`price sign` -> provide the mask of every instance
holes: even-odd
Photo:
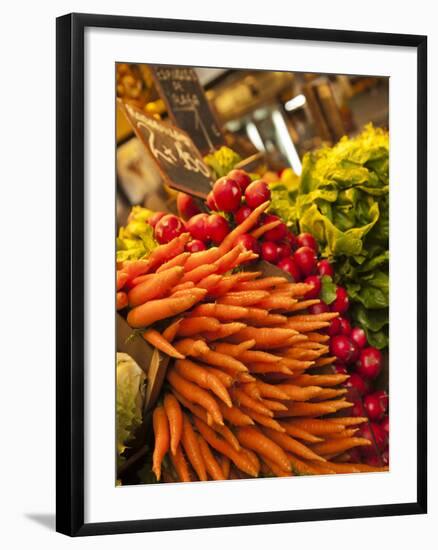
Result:
[[[152,157],[156,162],[162,176],[171,187],[183,192],[205,199],[212,186],[210,171],[204,162],[198,150],[187,134],[175,126],[158,120],[127,104],[123,104],[122,107],[136,134],[149,151]]]

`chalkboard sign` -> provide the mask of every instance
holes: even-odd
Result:
[[[156,162],[162,176],[168,185],[180,191],[205,199],[211,189],[212,183],[210,172],[194,144],[186,133],[174,126],[158,120],[127,104],[123,104],[122,108],[138,137],[147,148]]]
[[[213,112],[206,98],[205,94],[194,69],[187,67],[150,65],[150,67],[159,92],[166,105],[170,117],[174,124],[188,133],[202,154],[211,152],[225,144],[224,138]]]

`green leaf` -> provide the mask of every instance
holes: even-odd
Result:
[[[323,302],[327,304],[331,304],[336,298],[336,285],[333,281],[331,277],[327,275],[323,275],[321,282],[321,291],[320,296]]]

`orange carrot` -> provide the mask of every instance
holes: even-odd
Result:
[[[322,403],[295,402],[291,402],[288,406],[288,410],[283,412],[283,411],[278,412],[275,416],[280,418],[287,417],[292,417],[305,416],[314,417],[332,413],[336,412],[336,408],[332,406]]]
[[[153,426],[155,438],[155,445],[153,455],[153,465],[152,470],[156,476],[157,480],[160,480],[161,474],[161,464],[164,457],[169,449],[169,444],[170,440],[168,420],[163,406],[159,406],[154,409],[153,416]]]
[[[280,433],[278,430],[276,431],[269,428],[263,428],[264,433],[271,439],[280,446],[283,450],[288,451],[304,459],[320,461],[325,461],[325,459],[321,457],[308,447],[297,441],[289,435],[285,433]]]
[[[297,376],[293,378],[293,383],[302,386],[309,386],[313,385],[318,386],[326,386],[331,387],[342,383],[346,381],[349,377],[349,375],[340,374],[314,375],[302,374]]]
[[[220,353],[236,358],[240,357],[244,352],[252,348],[255,344],[255,340],[247,340],[236,345],[223,342],[215,344],[215,350]]]
[[[231,399],[226,388],[218,378],[211,373],[208,370],[193,362],[185,359],[175,361],[175,368],[182,377],[192,382],[196,383],[200,387],[211,391],[228,406],[231,407],[232,405]]]
[[[124,308],[127,307],[128,303],[128,297],[126,293],[122,291],[118,291],[116,295],[116,309],[119,310]]]
[[[279,373],[286,375],[292,375],[292,371],[284,365],[279,363],[267,363],[262,362],[258,363],[249,363],[248,367],[251,373],[256,374]]]
[[[170,457],[172,463],[174,467],[180,481],[185,482],[191,482],[191,479],[189,467],[185,458],[182,451],[181,446],[178,446],[175,454],[171,454]]]
[[[224,474],[220,465],[214,456],[208,444],[202,436],[198,436],[198,442],[199,446],[206,468],[208,475],[214,480],[222,480],[226,479]]]
[[[151,262],[149,260],[140,260],[126,261],[123,263],[123,267],[122,271],[126,274],[125,284],[135,279],[135,278],[150,272],[152,268]]]
[[[172,393],[166,393],[164,400],[164,408],[167,416],[170,434],[170,446],[172,454],[176,454],[177,449],[181,439],[183,427],[183,415],[178,401]]]
[[[267,398],[283,400],[288,400],[289,398],[288,394],[283,390],[282,390],[280,386],[275,385],[266,383],[260,380],[257,380],[257,385],[261,396]]]
[[[227,479],[229,478],[230,470],[230,459],[224,455],[220,455],[220,462],[222,470],[224,474],[225,479]]]
[[[208,249],[198,252],[192,253],[186,262],[184,267],[187,272],[193,270],[201,265],[214,263],[220,256],[220,253],[218,247],[212,247]]]
[[[182,252],[182,253],[174,257],[161,265],[156,271],[156,273],[159,273],[173,267],[178,266],[184,266],[190,255],[190,253],[188,252]]]
[[[213,331],[217,330],[221,327],[221,323],[216,319],[212,317],[187,317],[182,320],[178,328],[178,332],[177,333],[179,337],[188,337],[197,335],[204,331]]]
[[[313,435],[324,435],[341,432],[344,428],[343,425],[331,422],[329,419],[295,419],[287,422],[288,426],[294,426],[300,428]]]
[[[262,399],[262,403],[273,412],[279,411],[283,411],[288,410],[288,408],[285,404],[275,400]]]
[[[254,350],[246,350],[241,353],[240,358],[243,362],[247,362],[249,363],[256,362],[275,363],[281,361],[281,357],[277,356],[273,354],[262,351]],[[255,339],[254,342],[255,344]]]
[[[179,325],[182,320],[182,318],[180,318],[174,321],[166,327],[162,334],[165,339],[169,342],[173,341],[177,333]]]
[[[206,339],[211,342],[220,339],[225,339],[239,332],[247,326],[243,323],[237,322],[232,322],[230,323],[226,323],[222,324],[214,331],[207,331],[203,333]]]
[[[120,270],[118,270],[116,274],[117,277],[116,282],[116,290],[121,290],[126,283],[128,279],[128,275],[127,273]]]
[[[240,224],[229,233],[222,242],[219,247],[220,255],[224,254],[231,249],[233,245],[236,241],[238,237],[248,232],[258,222],[259,218],[264,211],[269,207],[270,201],[266,201],[266,202],[260,205],[252,211],[250,215]]]
[[[244,250],[243,245],[238,245],[225,254],[221,256],[216,260],[215,264],[217,268],[216,272],[220,274],[225,273],[235,267],[237,259]]]
[[[192,281],[187,281],[187,282],[179,284],[172,288],[171,294],[174,295],[179,292],[185,290],[196,287],[195,286],[195,283]]]
[[[291,472],[291,466],[288,458],[281,447],[263,434],[257,429],[253,427],[242,427],[237,429],[237,437],[242,445],[271,460],[279,466],[285,471]]]
[[[270,289],[287,281],[283,276],[272,276],[270,277],[264,277],[256,280],[245,282],[241,282],[238,286],[238,290],[263,290]]]
[[[233,357],[213,350],[209,350],[205,352],[204,351],[200,354],[203,362],[219,367],[233,373],[243,372],[247,372],[246,366],[241,362]],[[216,347],[219,349],[219,346]]]
[[[250,306],[259,302],[270,295],[268,292],[263,290],[256,290],[254,291],[249,291],[229,292],[225,295],[218,299],[218,303],[222,304],[239,306],[243,307]]]
[[[279,219],[269,223],[266,223],[257,228],[250,233],[254,238],[258,239],[269,230],[273,229],[282,223],[283,222]]]
[[[266,474],[272,474],[276,477],[289,477],[294,474],[283,470],[274,462],[265,457],[263,457],[263,461],[266,465],[268,469]]]
[[[206,291],[201,289],[192,289],[189,294],[182,296],[165,298],[151,301],[136,307],[129,312],[127,318],[128,324],[134,328],[138,328],[145,327],[159,320],[174,316],[188,309],[205,296]]]
[[[230,392],[233,400],[238,406],[244,406],[253,410],[261,414],[263,414],[271,418],[273,415],[272,411],[265,406],[259,401],[251,397],[239,388],[232,388]]]
[[[184,338],[186,339],[179,340],[175,343],[175,347],[178,351],[184,355],[188,356],[197,357],[208,352],[209,350],[208,346],[204,341],[199,339],[197,340],[189,338]]]
[[[143,338],[153,346],[162,352],[172,357],[179,359],[184,359],[185,356],[178,352],[167,339],[162,336],[159,332],[154,329],[149,329],[143,333]]]
[[[245,340],[254,339],[256,342],[255,348],[259,348],[261,347],[265,348],[270,345],[277,345],[277,347],[283,344],[291,336],[297,333],[293,330],[286,328],[266,328],[246,327],[239,331],[239,333],[231,337],[231,341],[234,343],[238,343]]]
[[[207,481],[207,476],[205,464],[199,446],[199,442],[188,417],[185,413],[183,416],[183,429],[181,441],[186,455],[194,469],[200,481]]]
[[[347,437],[349,438],[332,439],[328,441],[323,442],[314,444],[312,448],[318,454],[326,455],[325,454],[341,453],[354,447],[361,446],[367,446],[372,444],[368,439],[356,437]]]
[[[190,401],[198,404],[211,414],[214,421],[223,426],[223,418],[216,401],[208,392],[196,385],[180,376],[175,370],[171,369],[167,372],[167,378],[170,384],[184,397]]]
[[[190,271],[186,271],[184,275],[181,280],[182,283],[186,282],[191,281],[195,283],[195,284],[217,271],[217,268],[215,264],[204,264],[197,267]]]
[[[323,441],[323,439],[312,434],[299,427],[292,424],[288,421],[281,421],[280,423],[287,433],[293,437],[300,439],[309,443],[314,443]]]
[[[289,398],[297,402],[306,401],[315,397],[323,390],[319,387],[315,386],[309,386],[303,387],[292,384],[279,384],[277,387],[287,394]]]
[[[237,306],[224,305],[213,303],[205,303],[197,306],[191,311],[190,316],[195,317],[205,316],[212,317],[224,321],[230,321],[234,320],[239,319],[246,316],[248,312],[248,309],[243,307]]]
[[[242,426],[253,425],[254,423],[250,416],[243,413],[240,408],[234,406],[228,407],[221,403],[219,403],[219,407],[224,418],[231,424],[235,426]]]
[[[150,271],[155,269],[162,264],[177,256],[183,252],[186,245],[190,238],[190,233],[183,233],[168,243],[159,246],[152,251],[147,261],[150,265]],[[138,273],[139,275],[143,273]]]
[[[251,409],[245,407],[241,407],[242,412],[247,415],[251,418],[258,424],[265,426],[277,431],[282,432],[286,431],[282,427],[277,421],[272,418],[259,413]]]
[[[336,424],[340,424],[344,426],[348,426],[355,425],[363,423],[367,421],[367,417],[333,417],[335,418],[326,419],[330,422]]]

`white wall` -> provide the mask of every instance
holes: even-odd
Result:
[[[74,545],[86,548],[120,548],[122,544],[132,549],[158,545],[162,548],[236,548],[246,546],[256,549],[275,545],[285,547],[370,549],[397,545],[399,549],[434,545],[426,541],[435,534],[438,517],[437,469],[432,466],[430,474],[430,511],[428,516],[388,518],[170,533],[132,535],[71,540],[53,532],[54,494],[54,457],[55,275],[55,17],[72,11],[211,20],[425,34],[429,34],[430,160],[430,210],[438,203],[438,171],[435,160],[438,143],[436,132],[437,114],[438,80],[437,70],[438,34],[432,9],[435,3],[422,0],[403,5],[393,0],[386,2],[371,0],[364,2],[314,0],[300,3],[271,0],[262,3],[221,0],[206,2],[192,0],[159,2],[59,0],[50,6],[37,2],[6,3],[2,8],[0,112],[1,166],[1,234],[2,346],[0,393],[1,444],[0,461],[0,542],[4,548],[37,547],[62,549]],[[437,399],[430,404],[430,464],[438,459],[436,436]],[[435,368],[430,370],[430,388],[437,388],[438,376]],[[430,279],[438,267],[436,258],[430,256]],[[430,242],[436,235],[437,215],[431,221]],[[435,322],[430,328],[430,340],[438,327]],[[430,303],[438,294],[431,288]]]

